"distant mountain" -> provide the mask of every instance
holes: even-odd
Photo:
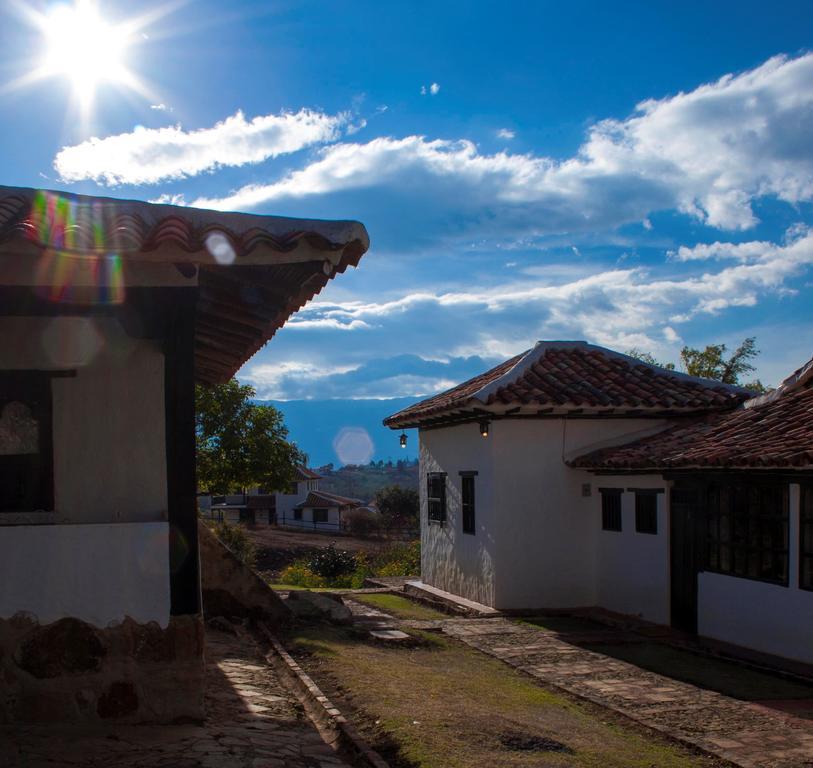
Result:
[[[365,464],[369,461],[411,459],[418,457],[417,430],[407,430],[408,442],[406,450],[399,447],[399,431],[390,430],[381,424],[384,418],[416,402],[423,398],[395,398],[391,399],[341,399],[319,400],[263,401],[275,406],[282,412],[292,440],[308,454],[310,466],[315,467],[332,463],[336,465],[353,464]]]

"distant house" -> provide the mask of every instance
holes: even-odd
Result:
[[[293,518],[293,510],[295,506],[304,501],[309,492],[318,490],[322,477],[316,472],[306,467],[298,467],[296,477],[289,487],[283,491],[274,493],[274,507],[277,521],[282,525],[284,520],[289,520]]]
[[[597,606],[787,658],[813,662],[813,362],[796,372],[773,395],[757,398],[743,389],[651,366],[608,349],[579,342],[545,342],[467,382],[389,417],[384,423],[394,429],[420,428],[422,580],[429,585],[502,609],[567,609]]]
[[[305,499],[293,507],[289,517],[283,516],[278,518],[278,524],[309,530],[326,531],[342,531],[346,525],[343,517],[347,512],[363,507],[364,501],[317,490],[308,491]]]
[[[325,222],[239,214],[0,186],[0,681],[0,722],[11,723],[21,719],[55,721],[108,718],[171,721],[202,717],[204,674],[196,494],[194,386],[225,382],[336,274],[357,263],[369,244],[364,227],[355,222]]]

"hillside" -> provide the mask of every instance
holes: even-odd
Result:
[[[331,464],[318,467],[317,471],[324,477],[319,486],[324,490],[370,502],[378,490],[390,485],[395,485],[418,490],[418,460],[400,460],[396,463],[390,464],[382,462],[366,465],[346,465],[337,469]]]
[[[400,448],[398,440],[400,432],[390,430],[381,424],[384,418],[416,402],[420,398],[395,398],[391,399],[339,399],[323,400],[259,401],[273,405],[283,413],[290,437],[308,456],[310,466],[356,464],[366,465],[371,461],[393,461],[417,458],[418,446],[417,431],[409,430],[407,449]],[[340,441],[351,433],[344,444]]]

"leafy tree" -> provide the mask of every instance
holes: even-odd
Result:
[[[720,381],[727,384],[739,385],[758,393],[767,391],[765,386],[757,379],[751,382],[743,383],[740,377],[755,370],[755,366],[750,362],[760,354],[756,346],[755,337],[747,337],[727,359],[726,357],[726,344],[707,345],[703,350],[684,346],[680,353],[683,368],[689,375]],[[636,349],[631,349],[626,354],[647,363],[674,370],[674,363],[659,363],[650,353]]]
[[[223,494],[254,486],[261,486],[269,490],[282,490],[295,479],[295,467],[307,463],[307,456],[288,440],[288,432],[281,413],[272,406],[252,403],[256,390],[233,379],[225,384],[208,387],[196,386],[196,431],[198,484],[201,489],[216,494]]]
[[[378,491],[375,496],[375,503],[381,513],[384,524],[386,528],[405,527],[412,527],[417,524],[419,515],[419,497],[416,490],[395,485],[390,485]]]
[[[674,370],[675,366],[674,363],[664,363],[657,361],[651,353],[636,348],[632,348],[625,353],[627,355],[648,364],[657,366],[669,370]]]
[[[754,337],[747,337],[737,348],[727,360],[724,356],[727,349],[726,344],[708,345],[702,350],[685,347],[681,350],[681,358],[687,373],[691,375],[719,380],[724,383],[736,385],[741,384],[740,377],[755,370],[755,366],[749,362],[759,354]],[[750,386],[758,385],[764,391],[762,384],[757,381]]]

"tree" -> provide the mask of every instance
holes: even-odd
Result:
[[[295,467],[307,463],[307,456],[288,440],[288,432],[281,413],[272,406],[252,403],[256,390],[233,379],[225,384],[206,387],[198,385],[196,389],[196,434],[198,486],[209,493],[223,494],[254,486],[260,486],[269,490],[282,490],[295,480]]]
[[[395,485],[391,485],[379,490],[375,496],[375,503],[381,513],[385,528],[408,527],[413,527],[417,525],[419,514],[419,495],[414,489],[405,488]]]
[[[674,363],[664,363],[657,361],[651,353],[636,348],[632,348],[625,353],[627,355],[650,365],[658,366],[667,370],[674,370],[675,366]]]
[[[757,393],[766,392],[766,388],[758,379],[747,383],[741,382],[741,376],[755,370],[755,366],[750,362],[760,354],[756,346],[755,337],[747,337],[726,360],[725,354],[727,350],[726,344],[707,345],[703,350],[684,346],[680,353],[683,368],[689,375],[716,380],[729,384],[742,386]],[[651,354],[637,349],[630,349],[627,354],[644,362],[672,370],[676,367],[670,363],[664,364],[657,362]]]

